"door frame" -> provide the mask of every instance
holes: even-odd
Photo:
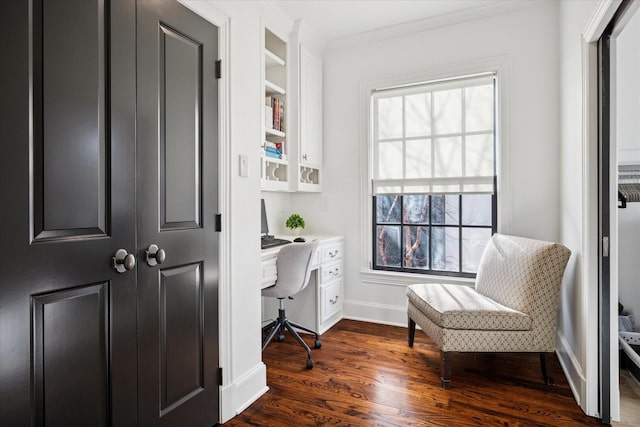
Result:
[[[583,252],[584,256],[583,273],[589,285],[585,293],[586,297],[583,315],[588,332],[609,326],[607,333],[611,337],[617,337],[618,325],[616,313],[618,304],[618,240],[617,199],[611,196],[605,205],[600,207],[598,174],[600,157],[598,151],[600,147],[599,122],[600,107],[598,42],[611,24],[615,24],[610,37],[613,42],[608,53],[615,59],[615,39],[633,13],[626,13],[638,8],[638,4],[627,2],[619,12],[624,0],[601,0],[583,34],[583,180]],[[620,419],[619,369],[618,340],[614,338],[608,340],[608,355],[604,348],[600,356],[600,334],[586,334],[586,383],[585,400],[579,404],[587,414],[603,418],[603,422]],[[600,286],[598,266],[601,261],[598,212],[601,207],[610,217],[609,230],[603,230],[604,235],[609,235],[610,286],[603,291],[609,296],[604,307],[600,304]],[[609,100],[610,124],[608,131],[608,190],[611,195],[617,194],[617,147],[615,139],[615,76],[609,75],[611,92]],[[608,360],[608,378],[601,381],[599,366],[601,357]],[[598,310],[606,321],[601,326],[597,319],[588,319],[588,313]]]
[[[599,104],[598,41],[613,18],[622,0],[601,0],[583,33],[582,48],[583,145],[582,208],[583,216],[582,275],[585,279],[582,306],[581,320],[584,326],[585,359],[583,368],[584,380],[584,389],[580,390],[579,405],[587,415],[601,417],[600,407],[599,332],[599,316],[589,316],[589,313],[599,312],[599,271],[598,267],[600,263],[599,216],[598,150],[599,146]],[[616,376],[609,375],[610,380],[609,401],[610,415],[615,419],[619,419],[619,393],[617,371]],[[609,346],[610,360],[617,360],[617,347]],[[610,263],[617,262],[616,253],[610,253]],[[617,297],[617,286],[615,295],[610,295],[613,302]],[[618,329],[616,321],[614,333]]]

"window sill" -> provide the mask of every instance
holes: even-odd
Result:
[[[382,285],[406,286],[411,284],[422,283],[439,283],[456,284],[474,287],[475,279],[469,278],[445,276],[431,275],[423,275],[407,273],[394,272],[366,269],[360,271],[361,282],[369,284]]]

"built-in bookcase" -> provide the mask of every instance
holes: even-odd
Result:
[[[261,167],[262,189],[269,190],[290,191],[289,177],[290,173],[289,162],[289,146],[287,136],[289,116],[289,109],[287,92],[288,82],[287,42],[265,27],[264,32],[264,71],[263,140],[261,146]]]
[[[300,20],[291,28],[282,27],[275,23],[263,25],[263,91],[264,95],[263,110],[263,128],[261,146],[261,186],[263,190],[284,191],[304,191],[319,192],[322,188],[322,58],[306,47],[300,29]]]

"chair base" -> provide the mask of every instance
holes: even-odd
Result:
[[[284,334],[286,329],[307,352],[307,360],[306,365],[307,369],[313,368],[314,364],[311,354],[311,349],[301,337],[295,329],[299,329],[315,335],[314,349],[315,347],[317,349],[321,347],[322,343],[317,332],[307,327],[287,319],[284,308],[280,308],[278,312],[278,318],[262,328],[262,331],[270,330],[269,335],[263,340],[262,349],[263,352],[276,335],[278,333],[278,341],[284,340]]]
[[[443,389],[449,389],[451,383],[452,361],[454,352],[448,351],[441,351],[440,363],[441,373],[441,384]],[[546,364],[546,355],[551,353],[540,352],[539,354],[541,371],[544,383],[549,386],[555,386],[554,380],[550,377],[548,375]],[[409,347],[413,347],[414,343],[416,327],[416,322],[410,317],[408,317],[408,343]]]
[[[554,386],[555,384],[554,380],[550,377],[548,376],[546,364],[546,354],[548,353],[541,353],[539,354],[540,360],[541,371],[542,373],[543,379],[546,385],[550,386]]]

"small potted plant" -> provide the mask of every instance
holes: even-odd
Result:
[[[292,230],[293,234],[299,235],[301,230],[305,228],[305,222],[303,218],[297,213],[292,213],[287,219],[285,223],[286,227]]]

